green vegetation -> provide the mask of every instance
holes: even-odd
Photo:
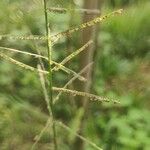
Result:
[[[53,46],[53,51],[52,60],[60,62],[61,66],[57,66],[55,62],[50,66],[48,62],[51,62],[51,56],[47,54],[47,47],[51,50],[51,44],[50,39],[44,40],[33,40],[31,36],[29,40],[21,40],[18,36],[41,35],[45,38],[45,30],[47,31],[46,37],[49,37],[49,27],[52,35],[69,29],[70,13],[75,13],[76,17],[71,18],[71,24],[76,27],[81,24],[81,16],[79,12],[72,12],[70,7],[79,9],[79,6],[75,3],[59,1],[59,0],[48,2],[46,7],[63,7],[67,8],[68,12],[59,14],[54,12],[48,12],[48,17],[49,25],[47,21],[45,29],[45,18],[42,0],[28,0],[24,1],[14,0],[0,0],[0,51],[6,59],[0,58],[0,150],[27,150],[31,148],[41,150],[54,149],[53,141],[55,144],[55,150],[71,150],[76,137],[84,141],[84,149],[89,150],[99,149],[110,150],[149,150],[150,144],[150,105],[149,101],[150,93],[149,89],[150,81],[149,73],[150,73],[149,63],[150,57],[150,10],[149,8],[150,4],[147,0],[139,1],[126,0],[122,4],[122,0],[109,0],[103,4],[102,10],[102,14],[106,14],[113,11],[115,7],[124,7],[124,11],[122,15],[109,18],[100,25],[97,38],[94,43],[97,43],[96,48],[96,53],[94,59],[94,69],[92,86],[91,91],[94,95],[85,94],[79,91],[76,84],[76,80],[84,81],[82,74],[77,74],[80,63],[78,57],[79,53],[88,47],[92,42],[90,41],[82,46],[80,40],[81,34],[81,30],[69,36],[71,40],[71,49],[75,50],[69,56],[67,50],[67,40],[66,36],[61,37],[59,41]],[[76,95],[84,96],[92,98],[95,102],[90,101],[88,112],[83,130],[83,135],[79,136],[78,132],[84,111],[82,107],[78,109],[75,100]],[[54,73],[52,77],[50,74],[49,79],[53,80],[53,85],[45,83],[46,77],[40,70],[43,70],[42,65],[49,71],[44,73]],[[8,60],[10,57],[18,61],[33,67],[29,69],[27,65],[22,68],[17,66]],[[98,101],[110,100],[102,98],[106,97],[119,100],[121,104],[105,103],[106,102],[99,103]],[[76,77],[70,81],[75,89],[66,91],[64,85],[74,76]],[[24,55],[19,52],[11,52],[1,47],[12,48],[30,53]],[[48,93],[52,101],[47,100],[47,90],[48,85],[50,89]],[[53,111],[53,121],[50,119],[51,111]],[[47,103],[50,103],[51,108],[47,109]],[[32,58],[31,53],[39,55]],[[72,59],[68,66],[64,64]],[[36,67],[35,73],[30,70]],[[46,56],[46,59],[37,56]],[[51,98],[53,89],[53,100]],[[13,35],[17,36],[14,40]],[[57,149],[56,146],[56,138],[57,140]],[[56,94],[61,92],[59,96]],[[56,129],[56,136],[54,139],[55,133]],[[98,94],[102,97],[97,97]],[[63,64],[66,68],[62,67]],[[47,61],[47,55],[49,60]]]

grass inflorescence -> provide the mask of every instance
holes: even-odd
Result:
[[[21,67],[25,70],[29,70],[34,72],[39,73],[42,87],[46,102],[48,111],[49,113],[49,117],[46,124],[39,134],[39,135],[36,136],[35,141],[31,149],[35,149],[36,145],[37,145],[46,129],[51,126],[52,127],[53,135],[53,140],[54,150],[59,150],[56,132],[56,125],[62,126],[61,127],[65,130],[66,130],[71,133],[73,133],[78,137],[85,142],[86,142],[95,148],[95,149],[102,150],[102,149],[92,142],[84,137],[73,131],[66,125],[56,120],[55,119],[54,109],[55,109],[54,104],[59,100],[61,95],[64,93],[74,96],[79,96],[88,98],[92,101],[103,102],[108,102],[119,103],[118,101],[113,99],[109,98],[102,97],[94,94],[79,91],[75,90],[68,89],[68,85],[70,85],[74,80],[78,79],[82,81],[88,81],[82,75],[83,72],[92,65],[93,62],[89,64],[78,73],[67,67],[65,65],[67,62],[72,60],[73,58],[78,56],[81,52],[85,50],[94,42],[91,40],[86,43],[80,48],[76,50],[67,56],[59,63],[56,63],[58,62],[52,60],[52,48],[55,43],[62,37],[70,35],[86,28],[89,27],[96,25],[98,23],[100,23],[108,18],[112,16],[117,15],[122,13],[122,9],[113,12],[106,15],[97,17],[92,20],[88,22],[86,22],[76,27],[74,27],[63,32],[59,33],[55,35],[51,35],[51,31],[50,29],[48,13],[66,13],[73,10],[69,10],[65,8],[52,8],[47,6],[47,4],[46,0],[43,0],[44,7],[43,12],[44,10],[45,22],[45,28],[46,34],[44,35],[36,35],[22,36],[4,35],[0,35],[0,39],[4,39],[4,38],[8,39],[21,40],[41,40],[45,42],[46,42],[47,56],[45,56],[37,54],[19,50],[18,49],[5,47],[0,46],[0,57],[16,65]],[[48,65],[48,69],[43,68],[39,65],[38,64],[38,68],[33,67],[17,60],[13,58],[6,54],[5,55],[5,51],[7,51],[13,53],[18,53],[30,56],[36,58],[41,59],[41,61],[45,61]],[[70,74],[74,76],[62,87],[54,87],[53,84],[53,73],[60,70],[68,74]],[[79,9],[74,10],[80,13],[93,14],[100,14],[99,10]],[[54,92],[58,93],[55,98],[53,94]],[[47,79],[45,79],[45,74],[47,75]],[[54,67],[51,66],[54,65]],[[45,82],[48,81],[48,83]]]

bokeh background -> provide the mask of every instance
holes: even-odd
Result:
[[[95,50],[93,59],[94,63],[94,69],[91,76],[92,80],[90,93],[119,99],[121,103],[117,105],[106,103],[98,103],[90,102],[88,108],[88,115],[86,115],[83,131],[84,136],[105,150],[150,150],[150,144],[150,60],[150,4],[149,0],[105,0],[98,3],[97,8],[104,14],[119,8],[124,8],[124,13],[120,16],[112,17],[97,26],[94,42],[95,42]],[[39,75],[21,68],[5,60],[0,59],[0,150],[29,150],[34,142],[34,138],[44,126],[48,117],[48,114],[40,81]],[[45,28],[43,6],[41,0],[0,0],[0,35],[45,35]],[[77,132],[81,119],[83,108],[78,108],[75,103],[75,98],[67,95],[62,95],[59,101],[55,106],[55,117],[71,127],[73,131]],[[49,13],[49,19],[52,35],[82,23],[83,15],[77,12],[68,12],[67,14]],[[70,38],[62,38],[53,48],[53,59],[59,62],[72,51],[76,50],[82,46],[81,41],[82,31],[74,33]],[[0,38],[0,46],[15,48],[25,51],[37,53],[37,48],[45,57],[47,54],[45,43],[40,41],[26,40],[15,40],[4,38]],[[79,145],[75,144],[75,136],[61,128],[57,128],[57,133],[60,150],[79,149]],[[55,0],[48,3],[49,7],[82,8],[84,4],[83,0],[78,0],[74,1],[68,0]],[[37,68],[38,60],[19,54],[10,53],[3,51],[6,54],[20,61]],[[50,129],[47,129],[38,144],[36,149],[46,150],[50,148],[52,138],[49,134]],[[67,81],[70,76],[60,72],[54,75],[53,82],[55,86],[62,87]],[[81,62],[80,55],[67,65],[78,72],[80,68]],[[89,150],[93,150],[93,148],[86,143],[82,149]],[[69,88],[78,89],[78,85],[73,85]],[[82,56],[82,61],[87,58]]]

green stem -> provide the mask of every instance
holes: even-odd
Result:
[[[49,101],[47,105],[49,113],[52,118],[52,124],[53,136],[54,150],[57,150],[57,146],[56,133],[56,128],[54,114],[53,98],[52,85],[52,70],[50,62],[51,62],[52,58],[51,59],[52,55],[52,45],[50,37],[50,32],[48,20],[47,5],[46,0],[44,0],[44,6],[45,22],[46,31],[47,41],[47,45],[48,61],[49,61],[48,65],[48,69],[49,73],[48,78],[49,83],[47,84],[49,84],[48,87],[49,97]]]

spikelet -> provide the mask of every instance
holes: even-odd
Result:
[[[92,94],[84,92],[82,92],[74,90],[66,89],[57,87],[53,87],[53,90],[56,91],[60,92],[61,91],[64,93],[70,94],[74,96],[80,96],[89,98],[91,101],[107,102],[120,103],[116,100],[111,99],[103,97],[102,97]]]
[[[21,67],[27,70],[29,70],[35,72],[40,72],[46,74],[48,74],[48,72],[43,70],[39,70],[35,68],[25,64],[10,57],[0,52],[0,57],[1,57],[6,60],[7,60],[12,63]]]
[[[89,15],[90,14],[94,15],[99,14],[100,14],[100,11],[97,9],[74,9],[60,8],[51,7],[46,9],[50,12],[62,14],[69,12],[75,12],[87,14]]]
[[[63,60],[60,64],[63,65],[69,61],[80,53],[84,50],[90,45],[94,42],[91,40],[89,41],[79,49],[72,53]],[[60,68],[61,67],[54,67],[52,70],[58,71]]]
[[[54,43],[59,39],[64,36],[67,36],[75,32],[86,28],[89,27],[96,25],[98,23],[99,23],[108,18],[115,15],[122,14],[123,9],[120,9],[118,10],[108,14],[101,17],[97,17],[94,19],[88,22],[82,24],[77,27],[76,27],[72,29],[70,29],[66,31],[59,33],[51,37],[52,38],[52,42]]]

